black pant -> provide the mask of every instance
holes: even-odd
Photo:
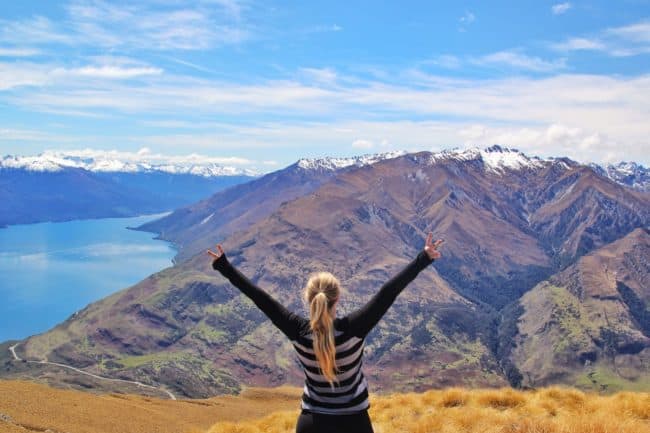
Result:
[[[303,409],[297,420],[296,433],[374,433],[367,410],[356,414],[334,415],[315,413]]]

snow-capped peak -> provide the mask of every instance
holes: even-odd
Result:
[[[464,150],[454,149],[431,153],[429,163],[435,163],[446,160],[453,159],[463,161],[481,160],[486,170],[497,174],[501,173],[505,170],[519,170],[527,168],[541,168],[544,164],[544,160],[537,157],[529,157],[516,149],[495,145],[483,149],[476,147]]]
[[[370,154],[346,158],[327,157],[321,158],[303,158],[297,161],[296,166],[306,170],[323,170],[332,171],[351,166],[355,166],[359,167],[372,164],[384,160],[395,158],[407,153],[404,151],[393,151],[384,153]]]
[[[199,155],[164,157],[160,155],[151,155],[146,152],[132,153],[103,152],[95,151],[91,155],[87,155],[88,151],[70,152],[47,151],[35,156],[20,156],[8,155],[0,158],[0,169],[7,168],[43,172],[55,172],[70,168],[79,168],[94,172],[118,172],[139,173],[162,172],[174,174],[188,174],[207,177],[245,175],[250,176],[255,176],[259,174],[252,170],[226,166],[214,162],[209,158],[203,158]]]
[[[609,178],[618,183],[643,191],[650,191],[650,169],[645,167],[642,165],[635,162],[620,162],[617,164],[599,165],[594,163],[588,164],[601,175]]]

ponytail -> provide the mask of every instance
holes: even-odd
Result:
[[[333,319],[331,312],[332,307],[338,298],[339,290],[338,280],[332,275],[328,273],[322,272],[311,277],[305,289],[305,298],[309,302],[310,316],[310,326],[313,336],[313,347],[314,353],[322,374],[333,387],[335,382],[339,382],[336,378],[336,373],[337,369],[335,356],[336,354]]]

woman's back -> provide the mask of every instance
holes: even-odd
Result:
[[[297,338],[291,341],[297,353],[298,359],[305,374],[305,381],[301,407],[312,412],[328,414],[341,414],[361,412],[369,407],[368,394],[368,385],[362,370],[362,357],[366,338],[355,335],[350,331],[348,318],[334,320],[335,352],[337,370],[335,371],[336,379],[334,384],[330,385],[326,377],[322,375],[313,348],[313,334],[309,328],[309,321],[304,319],[304,327],[298,334]]]
[[[288,310],[267,293],[255,285],[229,263],[221,246],[217,245],[219,254],[208,251],[214,258],[212,266],[226,277],[229,281],[254,302],[292,343],[305,375],[305,382],[301,406],[302,411],[297,424],[297,432],[334,431],[346,431],[358,433],[373,432],[369,416],[368,384],[362,370],[362,358],[366,336],[384,315],[399,294],[417,275],[441,254],[435,250],[443,241],[432,242],[431,232],[426,241],[424,250],[396,275],[383,285],[373,297],[361,308],[342,318],[333,319],[338,295],[338,282],[331,274],[319,276],[309,282],[305,292],[310,302],[310,321]]]

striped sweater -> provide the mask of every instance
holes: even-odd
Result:
[[[421,251],[415,259],[381,287],[377,293],[361,308],[346,316],[334,319],[337,370],[336,375],[338,380],[332,388],[320,371],[312,346],[312,335],[309,325],[309,320],[290,311],[261,289],[255,285],[228,262],[225,254],[213,261],[213,268],[219,271],[234,285],[257,305],[283,334],[288,337],[295,349],[300,363],[305,374],[305,382],[301,405],[302,409],[314,412],[328,414],[347,414],[361,412],[369,408],[367,381],[362,371],[362,360],[365,338],[383,316],[399,294],[417,275],[433,261],[425,251]]]

